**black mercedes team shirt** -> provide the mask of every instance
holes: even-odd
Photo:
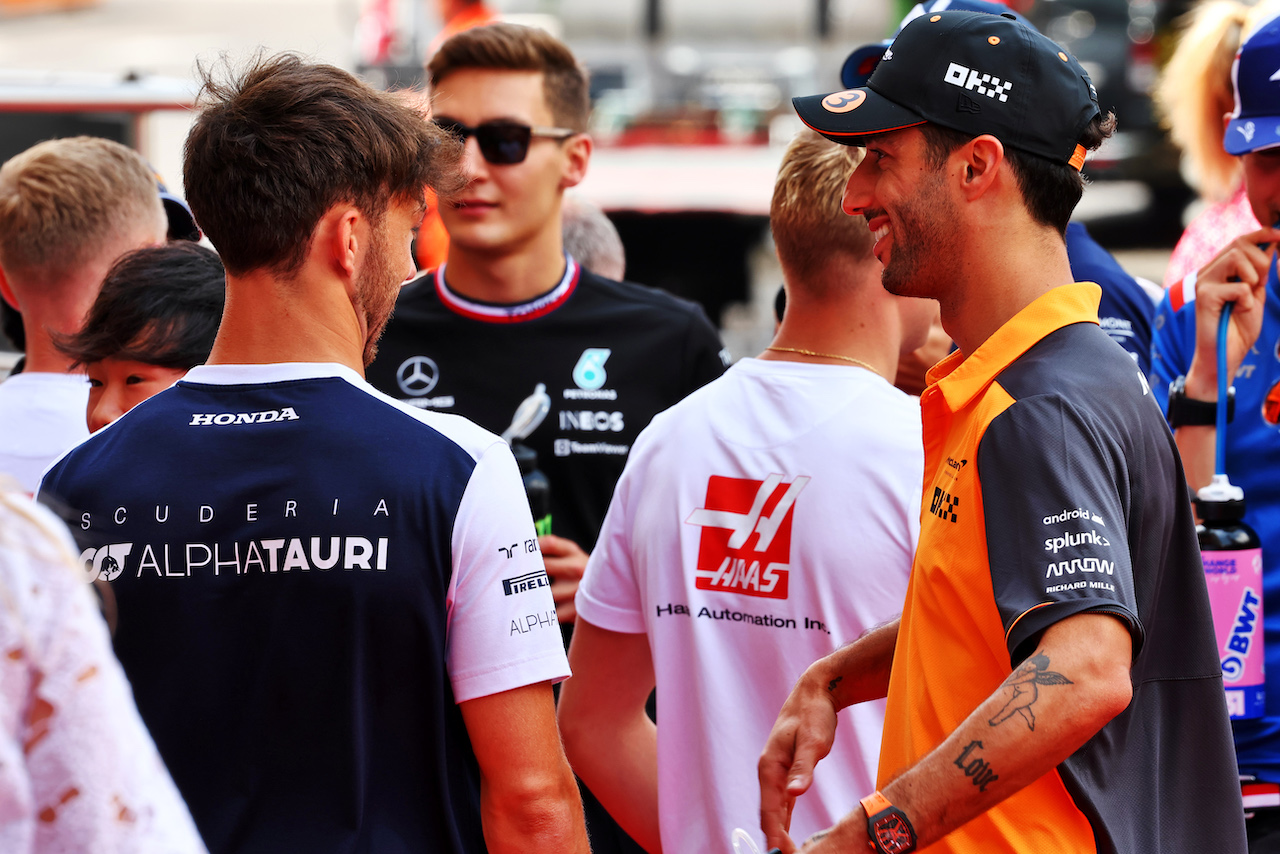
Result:
[[[592,549],[633,441],[654,415],[723,373],[727,359],[717,333],[699,306],[653,288],[603,279],[568,259],[563,277],[552,290],[526,303],[495,305],[468,300],[447,288],[447,266],[423,275],[404,288],[367,376],[375,388],[421,409],[458,413],[497,433],[509,426],[519,404],[542,383],[552,402],[548,416],[524,443],[534,449],[551,486],[552,532]]]

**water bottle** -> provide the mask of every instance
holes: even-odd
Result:
[[[550,506],[550,485],[548,479],[537,467],[537,451],[519,442],[513,442],[511,448],[519,467],[535,524],[535,529],[538,536],[550,534],[552,521]]]
[[[1244,522],[1245,504],[1243,490],[1231,485],[1225,475],[1214,475],[1212,483],[1200,490],[1195,501],[1198,514],[1204,522],[1197,529],[1220,657],[1228,709],[1233,720],[1262,717],[1265,705],[1265,683],[1263,625],[1262,553],[1260,541],[1255,531]]]

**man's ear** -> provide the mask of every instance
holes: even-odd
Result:
[[[995,182],[1005,158],[1003,145],[995,136],[984,134],[974,138],[956,150],[962,159],[963,174],[961,181],[961,191],[968,200],[976,200],[989,191]]]
[[[0,267],[0,295],[7,304],[16,311],[21,311],[21,307],[5,273]]]
[[[357,270],[368,248],[369,232],[367,219],[360,210],[349,204],[339,204],[331,208],[322,218],[316,229],[313,247],[325,255],[323,261],[348,282],[353,281]]]
[[[593,149],[593,141],[586,132],[576,134],[565,141],[565,158],[561,181],[561,189],[565,190],[578,185],[586,176],[590,157]]]

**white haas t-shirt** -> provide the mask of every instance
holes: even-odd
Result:
[[[923,459],[919,403],[870,371],[855,367],[745,359],[723,376],[655,418],[634,446],[576,599],[580,618],[609,631],[648,634],[657,681],[659,801],[662,845],[668,851],[728,852],[733,828],[744,827],[760,842],[757,760],[779,709],[807,665],[900,614],[919,529]],[[813,788],[796,802],[790,831],[797,841],[833,824],[873,789],[883,721],[883,700],[842,711],[832,753],[818,765]]]

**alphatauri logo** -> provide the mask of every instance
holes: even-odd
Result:
[[[227,413],[199,413],[193,414],[188,426],[220,426],[269,423],[279,421],[292,421],[301,419],[292,406],[280,409],[257,412]]]
[[[81,560],[85,573],[85,580],[89,582],[100,580],[108,582],[113,581],[122,573],[126,559],[134,548],[132,543],[106,545],[96,549],[86,549],[81,555]]]

